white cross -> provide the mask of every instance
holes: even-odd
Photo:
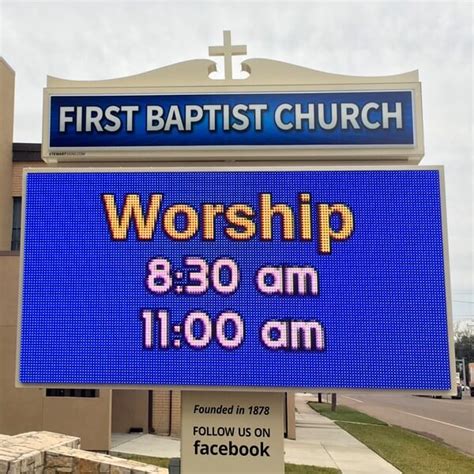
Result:
[[[225,75],[225,79],[232,79],[232,55],[247,55],[247,45],[236,45],[232,46],[231,39],[231,33],[228,29],[223,32],[224,42],[223,46],[209,46],[209,56],[224,56]]]

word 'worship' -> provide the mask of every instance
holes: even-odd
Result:
[[[247,203],[236,203],[229,205],[221,203],[202,202],[199,209],[189,204],[179,202],[165,207],[165,194],[151,193],[145,206],[138,194],[125,194],[120,210],[115,194],[102,194],[102,201],[111,239],[115,241],[127,241],[133,223],[138,241],[149,241],[156,238],[157,229],[161,228],[167,238],[177,241],[187,241],[199,235],[202,241],[215,241],[219,231],[228,239],[235,241],[247,241],[256,238],[262,241],[272,241],[279,238],[283,241],[317,241],[317,251],[322,254],[331,254],[333,241],[345,241],[352,235],[354,228],[354,217],[350,207],[343,203],[312,203],[310,193],[299,193],[296,209],[285,203],[273,203],[272,193],[260,193],[258,197],[258,206],[254,207]]]

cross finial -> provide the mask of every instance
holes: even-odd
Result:
[[[209,46],[209,56],[224,56],[224,63],[225,79],[232,79],[232,55],[247,55],[247,45],[236,45],[232,46],[231,39],[231,33],[228,29],[223,32],[224,43],[223,46]]]

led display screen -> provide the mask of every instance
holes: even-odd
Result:
[[[178,171],[139,170],[135,171],[31,171],[25,174],[25,192],[18,379],[23,384],[232,387],[441,390],[450,390],[450,353],[442,214],[441,171],[435,168],[382,170]]]

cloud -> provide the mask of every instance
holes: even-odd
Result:
[[[329,72],[358,75],[388,75],[419,69],[422,83],[426,156],[421,164],[445,166],[452,279],[454,288],[472,290],[472,234],[473,194],[472,135],[472,10],[470,2],[405,2],[202,2],[86,2],[71,1],[67,2],[2,2],[1,7],[1,53],[17,72],[15,140],[40,142],[41,138],[42,92],[48,74],[71,79],[94,80],[131,75],[187,59],[207,57],[207,47],[222,42],[222,29],[231,29],[234,42],[248,44],[249,57],[267,57]]]

